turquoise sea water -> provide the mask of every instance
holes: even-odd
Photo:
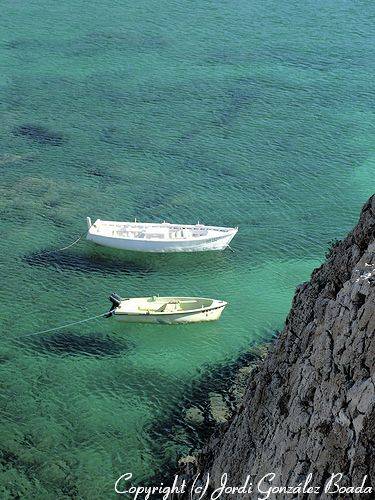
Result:
[[[178,426],[159,430],[157,451],[152,430],[165,421],[199,378],[219,365],[231,362],[251,344],[281,328],[295,289],[322,260],[330,240],[343,237],[356,221],[361,206],[374,189],[375,159],[375,77],[374,3],[366,1],[190,1],[15,1],[1,1],[0,58],[1,285],[0,392],[1,498],[74,499],[112,499],[115,479],[129,471],[139,483],[156,474],[162,475],[162,457],[174,460],[190,451],[189,439]],[[39,254],[66,245],[85,230],[85,216],[94,218],[127,219],[237,225],[241,228],[232,245],[236,252],[177,255],[136,255],[98,248],[84,241],[63,253]],[[186,294],[219,297],[231,303],[218,323],[189,326],[116,325],[112,320],[101,320],[46,335],[27,337],[29,333],[104,312],[108,307],[107,297],[113,290],[123,295]]]

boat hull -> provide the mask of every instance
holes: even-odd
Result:
[[[193,240],[157,241],[138,240],[98,235],[100,234],[93,234],[89,232],[86,239],[99,245],[116,249],[141,252],[165,253],[182,252],[189,252],[208,251],[223,250],[229,245],[236,233],[235,232],[200,240]]]
[[[113,316],[118,321],[126,323],[142,323],[165,324],[194,323],[201,322],[214,321],[219,319],[226,305],[212,309],[205,311],[197,311],[189,313],[178,312],[164,315],[163,316],[150,314],[119,313],[114,312]]]

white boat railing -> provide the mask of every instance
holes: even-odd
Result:
[[[206,231],[213,230],[211,231],[226,233],[231,232],[237,228],[222,227],[216,226],[206,226],[201,224],[193,225],[184,225],[165,223],[150,223],[128,222],[124,223],[113,221],[105,221],[97,220],[98,224],[94,226],[98,229],[107,227],[122,228],[125,230],[137,230],[139,231],[144,230],[148,230],[152,228],[166,229],[175,230],[192,230],[201,232]]]

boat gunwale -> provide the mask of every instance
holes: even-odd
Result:
[[[154,242],[170,243],[189,242],[202,242],[206,240],[216,240],[224,238],[229,236],[234,235],[238,232],[238,228],[228,228],[228,231],[221,231],[221,234],[213,235],[205,235],[187,238],[148,238],[133,236],[135,237],[127,237],[120,235],[106,235],[102,233],[98,232],[92,232],[88,231],[88,235],[97,236],[108,239],[112,239],[114,240],[119,239],[122,241],[131,241]]]
[[[98,222],[100,226],[102,224],[118,226],[116,225],[144,226],[167,227],[182,229],[201,228],[213,229],[225,232],[229,230],[238,230],[238,226],[232,227],[223,226],[219,226],[200,224],[182,224],[166,222],[149,222],[127,221],[111,221],[107,220],[97,219],[91,226],[95,226]]]

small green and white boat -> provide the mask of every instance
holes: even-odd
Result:
[[[113,316],[116,320],[124,322],[141,323],[156,323],[165,324],[188,323],[218,320],[228,302],[209,298],[185,297],[176,296],[166,297],[153,296],[149,297],[129,298],[124,299],[113,293],[109,298],[112,303],[112,306],[107,316]]]

